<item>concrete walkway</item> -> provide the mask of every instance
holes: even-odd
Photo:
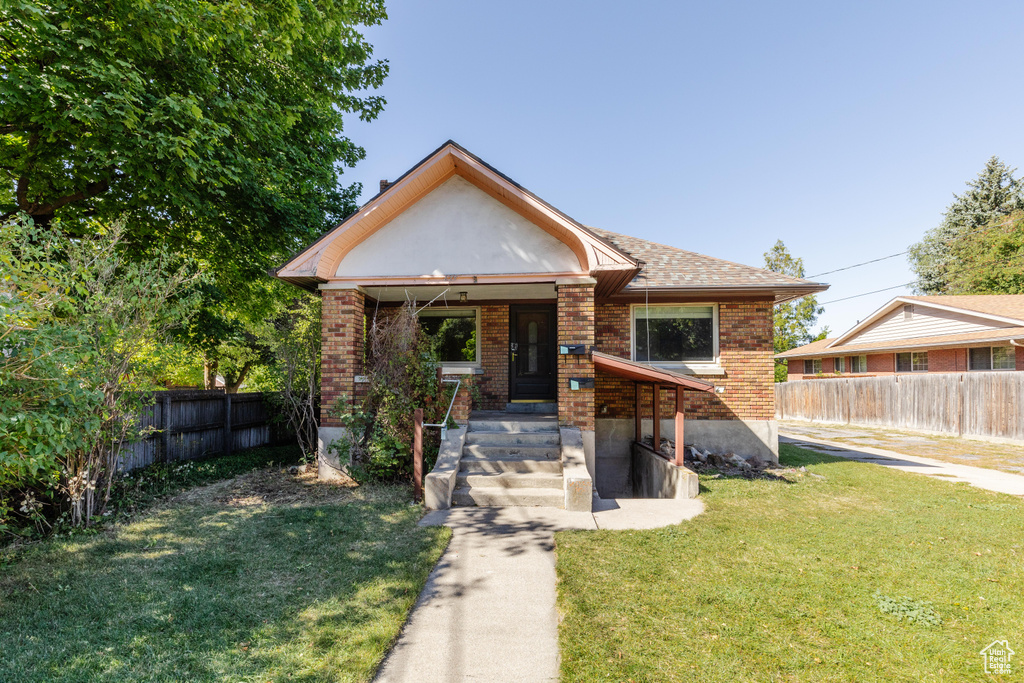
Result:
[[[929,458],[914,456],[869,446],[858,446],[854,447],[835,441],[784,432],[780,430],[779,443],[788,443],[825,454],[838,456],[862,462],[868,462],[899,470],[941,478],[948,481],[965,482],[977,487],[996,492],[1024,496],[1024,476],[1002,472],[995,470],[945,462]]]
[[[643,529],[672,525],[697,516],[705,509],[701,500],[602,500],[595,497],[593,514],[538,507],[467,507],[427,513],[420,525],[446,525],[454,529],[450,545],[431,574],[396,645],[385,660],[375,680],[381,683],[451,683],[470,681],[485,683],[528,683],[558,680],[559,667],[555,575],[554,532],[567,529]]]

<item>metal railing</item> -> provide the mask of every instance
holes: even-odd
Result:
[[[414,412],[414,442],[413,446],[414,472],[414,499],[418,502],[422,500],[423,482],[423,461],[422,432],[424,427],[441,428],[441,442],[443,443],[447,435],[447,424],[461,385],[461,379],[440,379],[441,383],[454,383],[456,386],[451,398],[448,408],[441,423],[423,423],[423,408],[416,408]],[[437,372],[440,376],[440,368]]]

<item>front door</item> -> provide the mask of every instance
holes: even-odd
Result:
[[[556,309],[554,305],[510,306],[510,398],[514,401],[552,401],[556,399]]]

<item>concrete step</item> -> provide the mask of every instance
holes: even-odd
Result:
[[[533,445],[556,446],[560,445],[560,436],[558,432],[466,432],[466,443],[488,446],[521,445]]]
[[[463,446],[462,457],[473,456],[494,459],[522,458],[543,459],[560,459],[560,448],[556,445],[491,445],[469,444]]]
[[[493,487],[482,488],[463,486],[458,486],[453,490],[452,505],[469,506],[537,506],[562,508],[564,504],[564,493],[560,490],[545,488],[528,488],[508,489]]]
[[[521,414],[557,414],[557,402],[537,402],[521,403],[511,402],[507,404],[505,412]]]
[[[484,458],[463,457],[460,463],[460,473],[548,473],[561,474],[563,469],[561,460],[533,459],[515,459],[495,460]]]
[[[558,433],[557,419],[531,419],[526,415],[523,419],[515,419],[501,418],[495,419],[475,418],[471,417],[469,421],[469,432],[511,433],[524,432],[545,432]]]
[[[512,472],[482,473],[460,472],[457,476],[457,485],[475,488],[504,488],[517,489],[521,488],[554,489],[563,490],[563,478],[561,473],[533,472]]]

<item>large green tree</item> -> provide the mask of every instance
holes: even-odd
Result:
[[[945,294],[1024,294],[1024,211],[1017,211],[1008,216],[998,218],[980,230],[968,232],[957,239],[950,245],[951,258],[946,270],[947,284]]]
[[[818,334],[811,331],[823,309],[818,303],[815,295],[808,295],[797,300],[777,304],[774,308],[774,352],[778,354],[801,345],[827,337],[829,330],[826,326]],[[788,250],[781,239],[765,254],[765,269],[793,277],[804,278],[805,274],[802,258],[794,257]],[[787,368],[785,362],[777,362],[775,368],[775,381],[786,381]]]
[[[59,216],[66,230],[118,219],[130,227],[125,246],[143,252],[159,242],[208,263],[222,285],[232,290],[264,272],[280,258],[350,211],[359,188],[340,188],[339,171],[363,158],[365,152],[343,135],[343,117],[354,114],[369,121],[381,110],[383,99],[365,94],[382,83],[388,65],[372,59],[372,49],[356,27],[380,23],[386,15],[382,0],[161,0],[7,0],[0,22],[0,174],[6,179],[0,200],[9,202],[1,213],[26,212],[42,225]]]
[[[986,268],[990,263],[992,255],[1001,251],[1003,238],[997,229],[1013,224],[1007,218],[1016,211],[1024,210],[1024,182],[1013,175],[1015,169],[1009,167],[997,157],[991,157],[978,177],[967,183],[968,190],[960,195],[954,195],[954,202],[947,208],[941,224],[927,232],[921,242],[912,245],[909,251],[909,261],[918,278],[916,289],[925,294],[948,294],[979,293],[972,289],[970,271],[976,268]]]

